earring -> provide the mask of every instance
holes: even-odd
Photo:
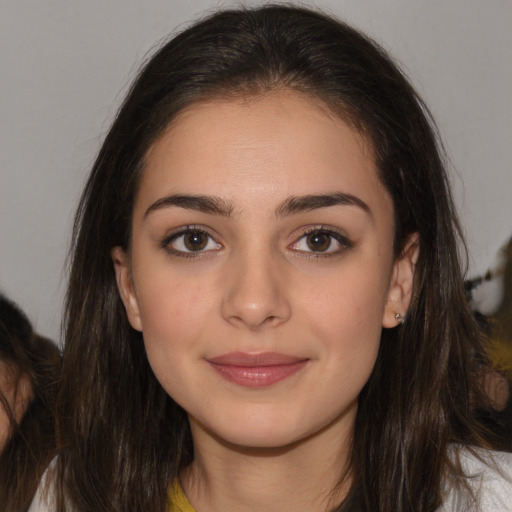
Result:
[[[405,314],[397,313],[395,315],[395,319],[400,323],[398,324],[403,325],[404,324],[406,320],[406,316]]]

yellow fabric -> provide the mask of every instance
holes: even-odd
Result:
[[[190,504],[183,491],[177,479],[169,490],[168,504],[167,508],[169,512],[196,512],[194,508]]]
[[[487,350],[489,358],[493,367],[507,375],[512,380],[512,344],[510,340],[507,340],[503,337],[497,336],[488,342]]]

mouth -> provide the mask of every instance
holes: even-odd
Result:
[[[272,352],[254,353],[233,352],[208,359],[206,360],[217,373],[225,379],[240,386],[256,388],[270,386],[288,378],[300,372],[306,365],[310,359]]]

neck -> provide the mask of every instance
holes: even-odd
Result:
[[[243,512],[262,510],[269,512],[324,512],[337,506],[346,496],[350,483],[350,475],[344,475],[343,468],[347,467],[351,436],[351,422],[337,420],[312,436],[284,447],[274,448],[251,448],[231,445],[213,436],[192,419],[191,426],[194,442],[195,459],[191,465],[183,471],[180,477],[185,494],[197,512],[218,512],[228,510]]]

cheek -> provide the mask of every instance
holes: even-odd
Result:
[[[324,282],[319,282],[296,295],[303,298],[302,305],[302,314],[307,316],[312,324],[323,330],[330,332],[333,336],[351,333],[353,337],[360,339],[380,337],[382,319],[386,302],[387,283],[380,274],[351,272],[330,277]]]
[[[191,279],[187,279],[182,276],[171,276],[162,279],[162,274],[157,272],[150,278],[146,278],[138,296],[142,325],[142,331],[147,353],[151,363],[158,360],[165,364],[171,365],[175,361],[180,361],[181,355],[193,350],[202,333],[209,329],[209,323],[215,308],[215,298],[209,282]]]
[[[170,280],[166,282],[161,279],[157,279],[149,286],[147,280],[143,295],[139,295],[143,339],[148,360],[155,376],[162,386],[178,403],[182,403],[185,389],[189,390],[195,383],[187,381],[187,374],[194,374],[190,365],[195,354],[200,354],[201,347],[199,339],[208,327],[204,325],[208,314],[209,304],[205,299],[204,288],[199,284],[184,283],[176,280]]]
[[[303,303],[301,315],[303,320],[312,331],[313,338],[321,341],[319,347],[320,355],[326,357],[333,377],[340,386],[353,388],[353,392],[357,394],[368,378],[373,368],[379,350],[387,284],[380,277],[380,285],[375,287],[375,282],[379,283],[379,276],[368,272],[360,274],[354,271],[350,274],[340,276],[336,279],[331,279],[329,284],[324,289],[309,294],[309,299]],[[308,295],[303,293],[304,298]]]

